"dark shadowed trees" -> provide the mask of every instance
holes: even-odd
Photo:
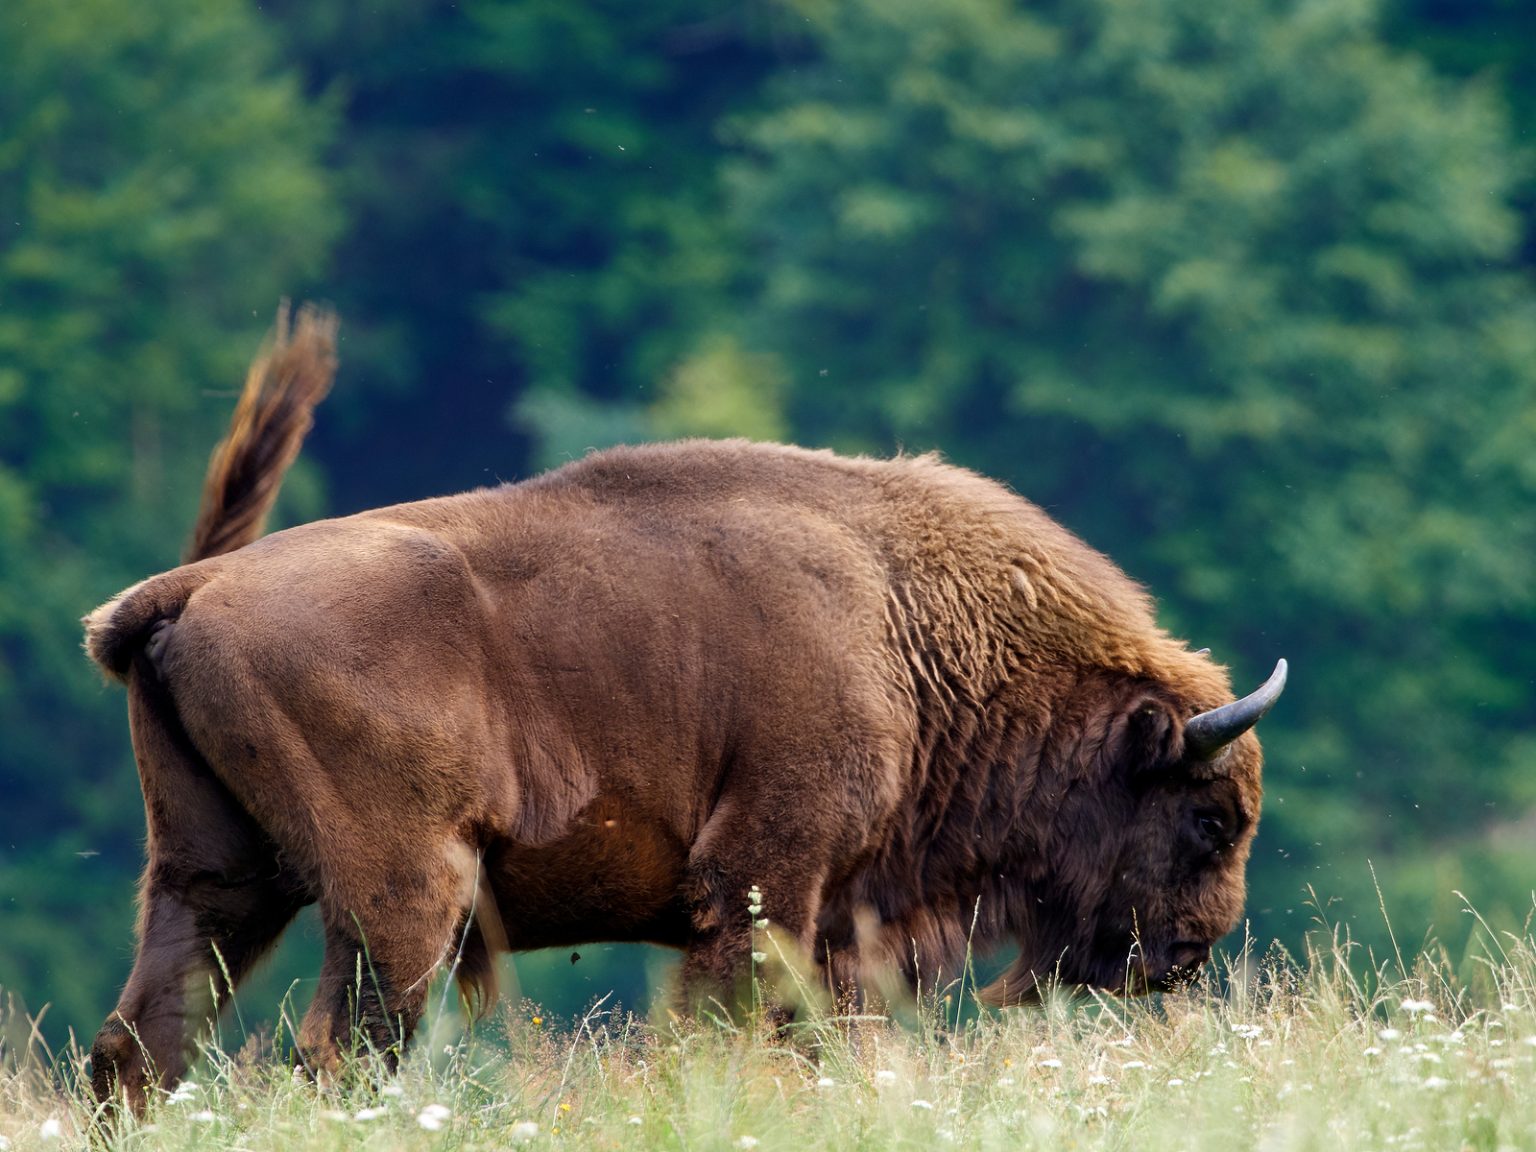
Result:
[[[336,220],[328,178],[318,163],[329,122],[277,68],[268,31],[243,5],[176,2],[143,6],[93,0],[65,5],[20,0],[0,6],[0,415],[0,892],[0,981],[72,1018],[87,1014],[115,972],[114,954],[131,920],[129,893],[144,824],[120,701],[79,660],[80,607],[175,559],[196,505],[196,477],[224,421],[244,365],[282,294],[325,264]],[[293,505],[309,515],[318,510],[313,485],[300,481]]]
[[[1377,42],[1371,5],[1218,4],[1200,0],[1013,6],[984,0],[939,4],[871,2],[803,6],[820,52],[816,62],[774,81],[774,107],[743,128],[749,155],[733,166],[734,211],[751,240],[763,286],[740,323],[751,348],[777,357],[788,377],[791,425],[806,438],[881,449],[934,447],[1012,480],[1152,584],[1183,631],[1199,634],[1241,668],[1277,645],[1296,658],[1295,692],[1269,731],[1272,794],[1258,868],[1259,908],[1290,904],[1305,879],[1330,892],[1369,890],[1364,857],[1430,843],[1484,844],[1505,797],[1533,794],[1529,653],[1536,617],[1530,435],[1536,415],[1536,316],[1513,204],[1522,176],[1498,102],[1485,86],[1453,86]],[[1427,895],[1426,877],[1405,866],[1388,886]],[[1529,885],[1514,871],[1496,897],[1520,904]]]

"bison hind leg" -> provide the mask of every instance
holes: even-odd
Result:
[[[380,1058],[388,1069],[395,1067],[423,1014],[432,977],[457,963],[461,990],[467,986],[484,1007],[494,992],[493,959],[497,944],[493,903],[477,900],[478,856],[456,837],[423,835],[414,843],[402,844],[395,860],[385,867],[373,867],[338,856],[324,862],[327,874],[321,904],[325,933],[325,954],[317,993],[300,1028],[299,1044],[311,1073],[333,1076],[346,1070],[348,1056]],[[364,843],[354,827],[351,843]]]

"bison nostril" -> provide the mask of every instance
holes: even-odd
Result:
[[[1211,953],[1209,945],[1186,941],[1175,943],[1172,952],[1172,963],[1175,968],[1190,970],[1198,968],[1209,960]]]

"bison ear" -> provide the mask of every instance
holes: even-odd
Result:
[[[1106,755],[1126,778],[1132,781],[1145,781],[1172,765],[1177,724],[1171,710],[1160,701],[1145,696],[1114,720],[1105,749]]]

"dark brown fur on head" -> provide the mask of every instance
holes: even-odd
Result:
[[[1183,721],[1229,696],[1223,673],[1203,656],[1169,644],[1160,654],[1159,672],[1041,661],[970,703],[958,698],[934,699],[924,792],[903,808],[883,854],[838,910],[845,916],[862,900],[880,914],[885,958],[915,978],[944,979],[960,975],[968,950],[983,953],[1002,942],[1017,945],[1019,957],[982,996],[996,1005],[1032,1000],[1041,982],[1133,993],[1165,986],[1192,972],[1241,917],[1249,846],[1256,831],[1261,797],[1261,758],[1256,739],[1245,733],[1211,762],[1185,753]]]
[[[299,1034],[311,1069],[332,1070],[357,1034],[389,1053],[410,1037],[433,972],[458,963],[469,992],[491,995],[494,952],[606,940],[647,940],[684,949],[683,992],[694,1001],[724,994],[747,972],[754,939],[745,894],[755,884],[777,934],[815,957],[845,991],[868,965],[891,962],[909,974],[957,972],[966,948],[1014,942],[1022,954],[994,998],[1021,1000],[1040,979],[1135,992],[1173,980],[1236,922],[1260,799],[1260,750],[1251,733],[1191,752],[1188,722],[1232,699],[1224,671],[1157,628],[1147,596],[1107,560],[1004,487],[930,457],[871,461],[775,445],[699,441],[606,451],[528,482],[298,527],[223,553],[253,536],[308,407],[279,403],[276,423],[239,423],[208,483],[223,486],[190,564],[141,583],[87,618],[89,651],[106,670],[125,678],[150,831],[138,962],[96,1048],[98,1089],[134,1100],[180,1074],[183,1044],[207,1007],[190,991],[240,979],[304,902],[319,902],[327,946],[318,992]]]

